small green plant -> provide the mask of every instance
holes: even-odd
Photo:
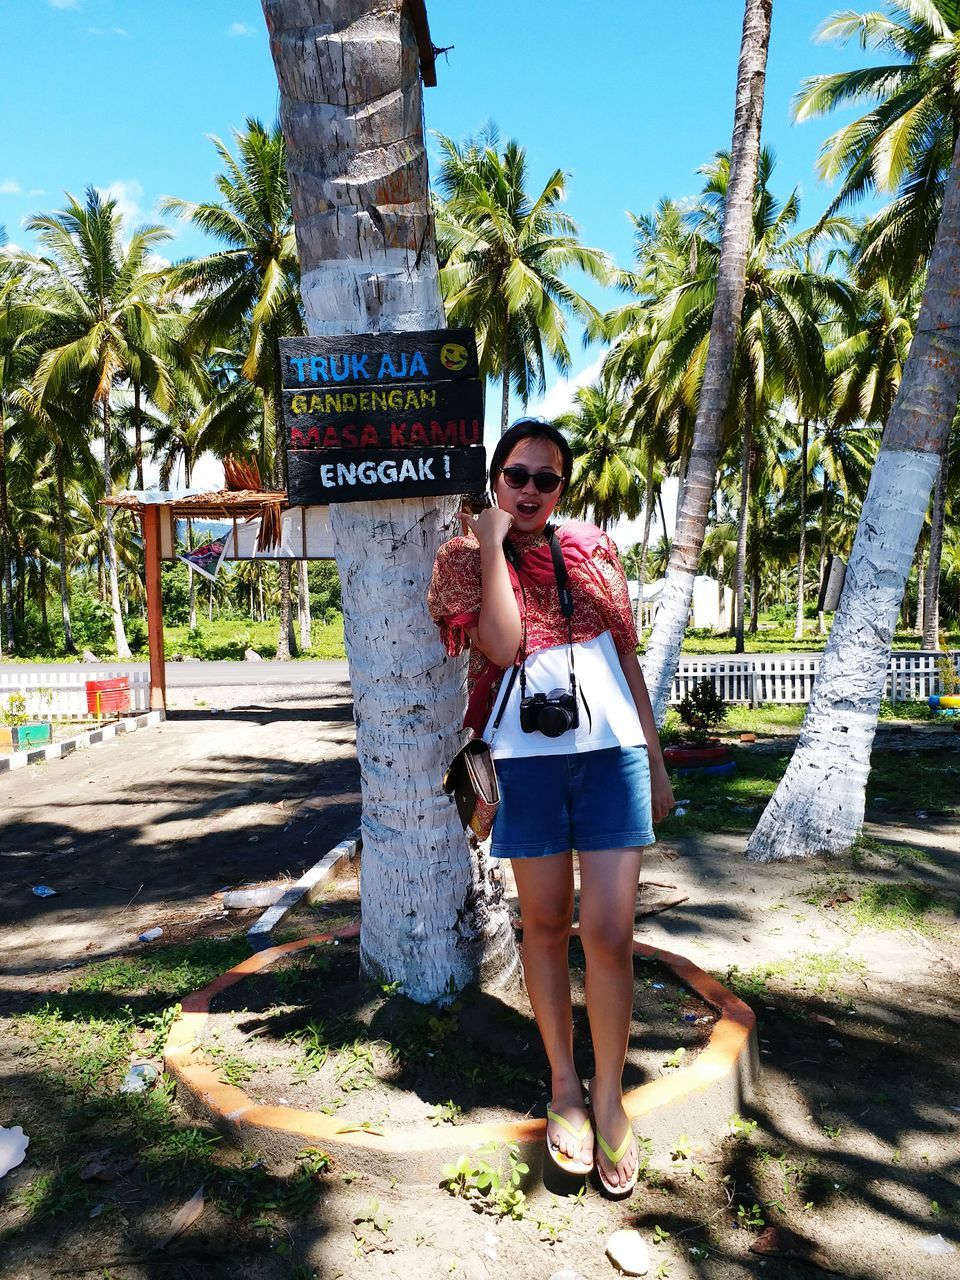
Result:
[[[436,1105],[428,1114],[434,1127],[444,1124],[457,1125],[462,1117],[462,1109],[454,1100],[449,1099]]]
[[[761,1230],[765,1227],[765,1220],[760,1206],[755,1203],[749,1207],[743,1204],[737,1206],[737,1223],[742,1229]]]
[[[529,1171],[529,1166],[520,1159],[520,1150],[516,1144],[510,1143],[501,1148],[494,1142],[480,1148],[480,1154],[497,1154],[497,1166],[465,1152],[456,1161],[444,1165],[441,1171],[440,1187],[454,1196],[471,1201],[479,1208],[501,1217],[524,1218],[526,1197],[520,1184]]]
[[[671,1238],[671,1233],[657,1223],[653,1228],[653,1240],[655,1244],[661,1244]]]
[[[375,1232],[386,1238],[393,1220],[381,1209],[380,1201],[376,1198],[372,1198],[364,1210],[353,1218],[353,1234],[360,1243],[367,1243]]]
[[[318,1176],[329,1171],[331,1162],[328,1153],[316,1147],[303,1148],[297,1155],[296,1158],[301,1170],[313,1176]]]
[[[823,1124],[822,1127],[822,1131],[827,1138],[834,1141],[840,1137],[842,1130],[842,1126],[837,1125]]]
[[[182,1006],[179,1003],[165,1007],[160,1013],[144,1015],[141,1019],[142,1026],[154,1032],[154,1038],[149,1049],[150,1054],[158,1057],[163,1054],[171,1027],[182,1011]]]
[[[665,1280],[670,1275],[671,1269],[671,1265],[667,1260],[663,1260],[658,1263],[656,1271],[654,1273],[655,1280]]]
[[[6,725],[12,728],[22,726],[28,722],[26,697],[21,693],[15,692],[9,695],[6,705],[0,713],[0,717]]]
[[[302,1056],[295,1068],[298,1075],[305,1076],[319,1072],[325,1064],[329,1055],[328,1035],[324,1023],[320,1021],[311,1021],[303,1028],[289,1033],[283,1037],[285,1042],[298,1045]]]
[[[214,1060],[220,1077],[223,1082],[238,1088],[249,1081],[256,1073],[256,1068],[250,1063],[236,1054],[232,1054],[222,1046],[216,1045],[204,1045],[204,1052]]]
[[[941,644],[944,649],[938,661],[939,691],[941,695],[955,695],[960,692],[960,674],[957,669],[956,661],[946,649],[945,641],[941,635]]]
[[[677,1069],[682,1065],[682,1061],[687,1051],[684,1047],[678,1047],[663,1060],[663,1067],[669,1069]]]
[[[685,735],[691,743],[703,745],[711,735],[726,719],[726,706],[721,695],[710,679],[704,679],[697,682],[678,706],[679,717],[685,728]]]
[[[743,1118],[738,1114],[734,1114],[728,1120],[728,1126],[732,1134],[739,1139],[744,1140],[749,1139],[757,1127],[757,1121]]]

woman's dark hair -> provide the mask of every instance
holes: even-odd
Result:
[[[498,476],[511,452],[524,439],[543,439],[555,445],[561,454],[563,483],[561,492],[566,492],[572,475],[573,457],[569,443],[559,429],[551,423],[545,420],[530,418],[522,418],[513,423],[501,437],[492,455],[489,470],[489,481],[492,490]]]

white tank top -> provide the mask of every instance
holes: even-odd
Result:
[[[624,674],[611,633],[607,631],[589,641],[572,645],[579,702],[579,726],[552,739],[539,732],[527,733],[521,730],[519,712],[521,694],[519,677],[514,681],[504,715],[492,740],[491,750],[494,758],[571,754],[615,747],[646,745],[635,704]],[[565,644],[530,654],[525,663],[527,696],[569,689],[569,648]],[[511,677],[506,673],[483,733],[484,739],[490,744],[493,725]]]

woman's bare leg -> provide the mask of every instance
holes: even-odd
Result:
[[[627,848],[615,850],[591,851],[580,856],[580,934],[586,960],[586,1001],[597,1069],[590,1095],[597,1129],[614,1150],[625,1138],[629,1122],[622,1105],[622,1078],[634,1001],[633,938],[635,926],[636,895],[642,861],[641,848]],[[627,1184],[637,1166],[637,1147],[631,1143],[624,1158],[614,1167],[598,1147],[596,1156],[610,1185]]]
[[[522,959],[525,983],[550,1066],[551,1074],[551,1108],[579,1131],[587,1118],[581,1083],[574,1064],[571,996],[569,966],[569,940],[573,909],[573,880],[572,857],[571,852],[556,855],[511,860],[517,886],[523,925]],[[592,1149],[591,1133],[580,1142],[559,1126],[549,1124],[548,1131],[551,1143],[566,1156],[588,1162]]]

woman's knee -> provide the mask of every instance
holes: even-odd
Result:
[[[580,930],[580,937],[588,965],[592,963],[603,967],[618,968],[632,962],[634,936],[633,931],[633,919],[617,922],[608,920],[592,924],[581,919]]]
[[[573,906],[572,901],[542,900],[528,906],[521,904],[523,927],[523,934],[525,941],[547,946],[561,946],[569,940],[572,922]]]

